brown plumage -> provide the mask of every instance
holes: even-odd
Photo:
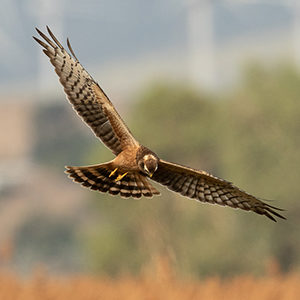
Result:
[[[125,197],[139,198],[143,196],[150,197],[161,194],[149,183],[149,178],[184,196],[204,202],[238,208],[264,215],[274,221],[276,217],[286,219],[276,211],[282,210],[268,204],[236,187],[231,183],[211,175],[204,171],[200,171],[161,160],[156,154],[136,141],[128,128],[104,92],[78,61],[68,39],[67,44],[72,56],[67,52],[53,34],[47,26],[50,38],[36,28],[43,41],[35,37],[34,38],[43,48],[44,53],[48,56],[57,74],[67,96],[74,109],[87,125],[92,129],[94,133],[116,156],[112,161],[98,165],[77,167],[66,167],[66,172],[74,181],[79,183],[83,186],[97,191]]]
[[[105,163],[99,165],[84,167],[65,167],[67,168],[66,172],[71,175],[68,175],[76,182],[81,183],[85,187],[102,192],[107,192],[113,195],[119,194],[123,197],[128,198],[128,197],[139,198],[142,196],[148,197],[152,197],[154,195],[158,195],[159,193],[148,181],[145,177],[137,172],[129,173],[120,180],[116,181],[117,177],[122,174],[118,172],[111,174],[115,169],[114,163]]]

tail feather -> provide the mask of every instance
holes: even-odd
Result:
[[[147,197],[151,197],[160,194],[148,181],[145,177],[138,173],[129,173],[120,180],[116,182],[116,178],[121,174],[117,171],[111,176],[112,171],[115,169],[111,162],[98,165],[77,167],[67,166],[65,173],[76,182],[81,184],[82,186],[105,193],[107,192],[113,195],[120,194],[121,197],[128,198],[128,197],[139,198],[143,196]]]

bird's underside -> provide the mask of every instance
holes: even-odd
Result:
[[[66,172],[74,181],[79,183],[83,186],[97,191],[125,197],[139,198],[143,196],[150,197],[161,194],[150,183],[149,178],[186,197],[208,203],[232,207],[254,212],[266,216],[276,222],[275,217],[286,219],[276,211],[282,210],[262,201],[238,188],[229,182],[213,176],[204,171],[197,170],[161,160],[155,153],[137,142],[109,99],[100,87],[82,66],[76,57],[70,45],[69,40],[66,41],[71,54],[66,51],[47,26],[50,38],[37,29],[37,31],[44,41],[33,37],[43,48],[44,53],[48,56],[57,74],[69,101],[73,108],[86,124],[91,128],[94,133],[116,156],[111,162],[91,166],[71,167],[66,167]]]

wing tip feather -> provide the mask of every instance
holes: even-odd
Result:
[[[278,213],[272,209],[269,209],[265,211],[265,215],[272,220],[276,222],[277,222],[277,221],[274,216],[275,216],[284,220],[286,220],[288,219],[284,216]]]
[[[46,25],[46,28],[49,34],[53,40],[60,49],[64,49],[62,45],[55,36],[50,29],[48,25]]]
[[[68,48],[73,56],[77,62],[79,62],[78,58],[76,56],[70,43],[69,38],[67,38],[67,44]]]

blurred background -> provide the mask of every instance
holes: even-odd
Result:
[[[300,136],[300,6],[297,1],[277,0],[268,1],[208,0],[99,1],[59,0],[46,1],[28,0],[1,0],[0,44],[0,267],[25,277],[41,266],[52,274],[73,274],[82,273],[115,276],[147,272],[154,260],[163,259],[182,277],[199,278],[218,275],[222,277],[243,274],[264,275],[270,267],[283,272],[295,272],[300,268],[300,205],[299,196]],[[36,34],[34,26],[44,31],[47,24],[64,46],[68,36],[79,60],[110,97],[138,140],[165,159],[204,170],[233,182],[246,191],[287,210],[284,214],[288,219],[274,223],[264,217],[234,209],[201,204],[176,195],[159,186],[162,195],[153,199],[129,200],[89,191],[71,182],[64,173],[64,165],[81,165],[99,163],[112,158],[110,151],[103,146],[76,115],[65,98],[63,90],[51,65],[31,36]]]

